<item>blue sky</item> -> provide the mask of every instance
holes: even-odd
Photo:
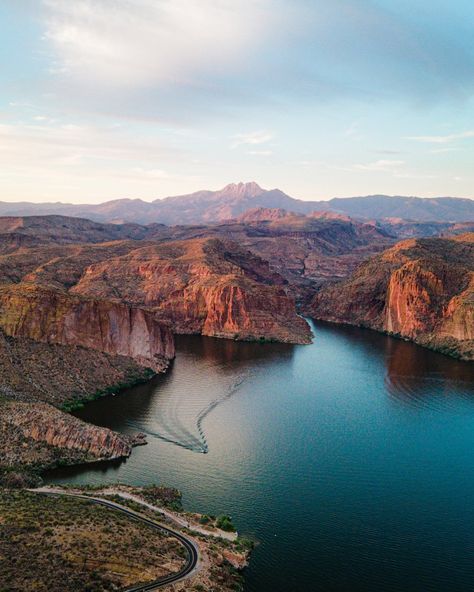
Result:
[[[216,189],[232,181],[255,180],[267,188],[278,187],[293,196],[308,199],[379,193],[428,196],[448,195],[474,197],[474,3],[461,0],[242,0],[4,0],[0,5],[0,200],[95,202],[124,197],[158,198],[205,188]]]

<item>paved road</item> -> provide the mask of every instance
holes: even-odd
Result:
[[[196,543],[179,532],[166,527],[132,510],[112,501],[102,499],[79,494],[55,491],[51,492],[31,489],[30,491],[43,495],[72,497],[88,501],[88,502],[104,506],[122,512],[133,519],[146,524],[155,529],[163,532],[177,539],[185,548],[188,555],[188,559],[186,565],[178,572],[149,583],[141,584],[127,588],[124,592],[150,592],[179,581],[189,577],[196,567],[199,559],[199,551]]]

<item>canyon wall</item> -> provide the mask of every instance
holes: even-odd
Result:
[[[314,318],[363,326],[390,333],[416,342],[420,344],[466,360],[474,360],[474,234],[470,233],[449,239],[435,238],[404,241],[366,263],[362,264],[350,279],[324,288],[318,292],[307,308],[307,312]]]
[[[18,401],[38,401],[47,402],[59,407],[73,407],[83,400],[151,378],[152,371],[142,366],[131,358],[113,355],[79,346],[69,346],[40,342],[25,338],[15,338],[5,335],[0,329],[0,397]]]
[[[170,322],[175,333],[200,333],[211,336],[245,340],[263,339],[294,343],[309,343],[311,339],[310,329],[305,321],[297,315],[294,301],[284,289],[285,281],[278,273],[271,271],[267,262],[248,251],[242,250],[235,242],[204,238],[143,247],[124,256],[111,258],[88,267],[79,282],[72,288],[69,293],[99,299],[115,299],[152,311],[158,318]]]
[[[142,365],[160,372],[166,367],[166,361],[174,357],[174,340],[170,328],[165,324],[157,322],[153,314],[139,308],[134,308],[121,303],[83,298],[32,285],[10,286],[0,289],[0,327],[8,335],[15,337],[23,337],[42,342],[66,345],[76,345],[111,354],[130,357]]]
[[[13,406],[13,412],[9,414],[9,420],[13,426],[17,427],[25,437],[59,448],[80,451],[89,460],[114,459],[128,457],[132,448],[130,439],[126,436],[114,432],[108,429],[95,426],[82,421],[70,415],[62,413],[50,405],[42,403],[34,404],[18,403]]]

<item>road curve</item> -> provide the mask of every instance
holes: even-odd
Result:
[[[115,502],[94,497],[78,494],[66,492],[38,490],[30,489],[29,491],[43,495],[72,497],[88,501],[88,502],[107,507],[121,512],[135,520],[139,521],[148,525],[156,530],[162,531],[175,538],[184,546],[188,554],[188,560],[185,566],[178,572],[151,582],[126,588],[123,592],[151,592],[170,584],[180,581],[189,577],[196,567],[199,559],[199,552],[198,547],[194,541],[189,539],[179,532],[164,526],[130,509]]]

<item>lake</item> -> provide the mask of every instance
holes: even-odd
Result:
[[[136,449],[126,462],[65,469],[49,477],[49,482],[82,483],[125,482],[138,485],[161,483],[182,489],[185,508],[207,513],[230,513],[240,532],[259,541],[245,575],[247,592],[359,592],[452,592],[474,590],[474,364],[457,361],[402,341],[367,330],[313,323],[314,343],[308,346],[235,342],[195,336],[177,337],[177,356],[168,374],[117,395],[95,401],[77,414],[85,420],[123,432],[146,431],[149,445]]]

